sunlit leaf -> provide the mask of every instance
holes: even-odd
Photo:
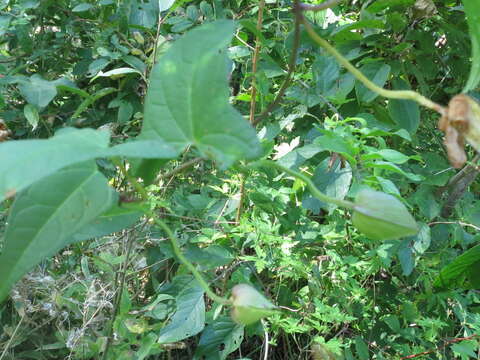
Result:
[[[480,2],[477,0],[463,0],[464,8],[469,26],[470,37],[471,41],[472,51],[472,60],[469,78],[462,92],[467,92],[473,90],[477,87],[480,82]]]
[[[189,145],[195,145],[203,155],[215,159],[223,166],[228,166],[236,160],[254,158],[260,154],[260,147],[255,131],[229,103],[228,73],[229,67],[226,49],[234,33],[234,23],[230,21],[219,21],[206,24],[191,31],[175,42],[161,58],[159,62],[154,68],[150,80],[150,85],[145,104],[145,112],[141,138],[146,139],[160,138],[179,149],[183,149]]]
[[[54,254],[68,243],[68,239],[84,226],[89,223],[110,207],[115,199],[114,191],[108,187],[107,180],[96,168],[95,162],[88,162],[66,168],[44,179],[18,195],[16,198],[7,221],[8,225],[5,233],[3,250],[0,256],[0,271],[2,278],[0,285],[0,301],[4,299],[12,285],[43,259]]]

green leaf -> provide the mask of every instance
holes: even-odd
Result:
[[[2,278],[0,285],[0,302],[4,299],[12,285],[43,259],[52,255],[68,244],[68,239],[78,230],[89,223],[111,206],[115,199],[115,193],[108,185],[107,179],[98,171],[94,162],[85,162],[62,170],[44,179],[18,195],[13,205],[7,221],[8,225],[5,233],[3,250],[0,256],[0,271]]]
[[[57,95],[57,91],[56,87],[55,82],[51,82],[43,79],[37,73],[26,80],[22,80],[19,85],[19,89],[22,96],[26,99],[28,103],[35,106],[40,109],[46,107],[53,99]]]
[[[316,86],[317,90],[322,96],[327,97],[335,95],[338,86],[337,83],[340,73],[340,66],[334,58],[330,56],[317,56],[313,66],[312,66],[316,82]]]
[[[160,138],[179,149],[182,149],[190,145],[195,145],[203,155],[217,160],[223,168],[240,159],[250,159],[260,155],[261,149],[255,131],[229,103],[228,73],[229,69],[226,47],[230,43],[234,30],[233,22],[224,20],[206,24],[194,29],[175,42],[161,58],[153,70],[145,104],[145,114],[141,136],[145,139],[153,139]]]
[[[480,82],[480,3],[476,0],[463,0],[464,8],[469,26],[469,30],[470,34],[472,49],[472,61],[470,73],[467,83],[462,91],[465,93],[469,91],[473,90],[477,88]]]
[[[406,208],[403,203],[393,196],[380,192],[374,191],[370,189],[363,189],[357,194],[352,221],[353,225],[361,232],[370,238],[376,240],[383,240],[394,239],[414,235],[418,232],[417,224]]]
[[[223,316],[217,319],[211,324],[207,326],[203,332],[197,347],[193,360],[209,359],[210,360],[225,360],[229,354],[238,349],[243,340],[244,334],[244,327],[232,321],[231,317]]]
[[[419,106],[416,102],[409,100],[402,100],[390,99],[388,103],[388,108],[390,115],[397,125],[401,128],[406,130],[413,135],[416,131],[419,125],[420,121],[420,111]],[[394,79],[392,82],[393,90],[409,90],[410,88],[408,83],[401,79]]]
[[[366,360],[370,359],[369,350],[367,345],[364,341],[360,336],[357,336],[355,339],[355,346],[358,357],[361,360]]]
[[[404,176],[413,181],[421,182],[424,178],[423,176],[418,175],[408,172],[406,172],[396,165],[392,163],[388,162],[381,161],[378,161],[374,162],[365,162],[364,165],[366,167],[370,167],[375,168],[382,169],[403,175]]]
[[[32,127],[34,131],[38,125],[39,119],[39,115],[38,111],[36,107],[30,104],[26,104],[24,108],[24,114],[28,122]]]
[[[225,247],[218,245],[211,245],[206,247],[200,248],[195,245],[191,244],[186,247],[185,255],[187,259],[200,265],[201,270],[207,270],[212,269],[229,264],[234,259],[230,251]]]
[[[352,180],[352,170],[350,164],[347,162],[343,163],[339,158],[332,165],[330,158],[325,158],[316,169],[312,179],[313,182],[320,191],[329,196],[341,200],[343,200],[347,194]],[[308,193],[306,193],[302,200],[302,206],[317,214],[319,213],[321,208],[325,209],[330,212],[331,212],[338,207],[334,204],[322,202]]]
[[[176,342],[197,334],[202,331],[205,325],[205,313],[204,292],[201,286],[195,281],[190,281],[181,289],[176,297],[176,305],[177,309],[169,324],[160,330],[158,342],[159,344]]]
[[[413,249],[419,254],[423,254],[430,247],[431,241],[431,234],[430,227],[426,224],[421,224],[418,234],[414,237]]]
[[[90,10],[92,7],[93,9],[93,5],[88,3],[83,3],[76,5],[72,10],[72,12],[82,12]]]
[[[71,243],[83,241],[111,234],[112,233],[120,231],[133,225],[143,214],[138,208],[127,208],[116,205],[92,221],[81,228],[68,240],[69,245]]]
[[[40,179],[51,174],[60,169],[69,165],[97,158],[120,156],[138,158],[175,158],[179,153],[160,140],[146,140],[129,142],[108,148],[109,136],[108,132],[89,129],[79,129],[65,128],[60,131],[52,138],[45,140],[27,140],[11,141],[0,143],[0,191],[0,201],[19,192]]]
[[[470,279],[466,276],[469,274],[469,270],[476,268],[480,261],[480,245],[477,245],[468,250],[454,260],[449,264],[443,268],[437,278],[434,282],[434,286],[440,288],[459,288],[457,287],[468,289],[473,287]]]
[[[398,151],[391,149],[383,149],[376,152],[376,154],[378,154],[383,158],[388,161],[397,164],[402,164],[406,162],[411,158]]]
[[[108,77],[117,78],[127,74],[132,74],[132,73],[136,74],[143,75],[139,70],[131,68],[123,67],[104,72],[100,71],[89,81],[91,82],[100,77]]]
[[[391,69],[389,65],[378,62],[372,62],[374,63],[369,63],[361,67],[360,71],[374,83],[380,87],[383,87],[387,80]],[[378,94],[366,88],[358,79],[355,85],[358,101],[368,103],[374,100],[378,95]]]
[[[479,346],[478,341],[472,340],[468,341],[462,341],[458,343],[452,345],[451,348],[453,352],[456,356],[460,356],[462,360],[465,360],[478,358],[478,352]]]
[[[405,276],[409,276],[412,272],[415,266],[415,260],[412,248],[411,247],[411,240],[409,239],[405,239],[402,243],[398,251],[398,256],[402,270],[403,275]]]

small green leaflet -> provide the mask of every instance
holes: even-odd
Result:
[[[69,165],[97,158],[120,156],[138,158],[175,158],[179,153],[160,139],[152,140],[133,141],[111,147],[109,147],[109,132],[90,129],[78,129],[67,128],[60,131],[52,138],[45,140],[29,140],[9,141],[0,143],[0,193],[0,201],[19,192],[39,180]]]
[[[38,125],[39,119],[39,115],[38,111],[36,107],[30,104],[26,104],[24,108],[24,113],[25,117],[30,125],[32,126],[32,130],[35,130]]]
[[[220,166],[227,167],[239,159],[250,159],[259,156],[261,151],[258,139],[254,130],[228,102],[229,96],[228,78],[229,66],[227,48],[234,32],[234,22],[223,20],[205,24],[189,32],[173,44],[161,58],[153,70],[145,103],[145,111],[141,139],[160,139],[180,150],[190,145],[195,145],[204,156],[210,157],[219,162]]]
[[[463,92],[467,92],[476,89],[480,82],[480,2],[477,0],[463,0],[464,8],[466,14],[469,27],[472,49],[472,61],[470,73],[468,80]]]
[[[62,248],[67,245],[69,238],[84,226],[88,224],[99,215],[111,207],[116,198],[115,193],[108,185],[107,179],[98,171],[94,162],[85,162],[62,170],[38,182],[17,196],[10,213],[4,239],[4,245],[0,258],[0,273],[2,277],[0,284],[0,302],[6,297],[12,285],[43,259],[52,255]]]

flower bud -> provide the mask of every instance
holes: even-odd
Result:
[[[414,219],[410,214],[403,203],[393,196],[380,192],[374,191],[370,189],[364,189],[359,192],[355,200],[355,205],[352,220],[353,225],[361,232],[370,238],[376,240],[386,240],[415,235],[418,231],[417,225]]]
[[[252,324],[264,317],[274,314],[276,307],[267,299],[264,296],[251,286],[247,284],[239,284],[233,287],[231,299],[233,305],[233,309],[231,315],[234,321],[240,324],[245,325]]]

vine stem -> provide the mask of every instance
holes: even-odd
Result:
[[[110,326],[108,330],[107,336],[107,340],[104,352],[101,360],[106,360],[107,358],[112,341],[113,329],[114,324],[118,314],[125,284],[126,278],[127,266],[130,261],[134,240],[134,236],[131,234],[128,235],[126,253],[124,262],[120,277],[120,282],[117,288],[117,293],[114,301],[113,314]]]
[[[370,90],[384,97],[394,99],[412,100],[415,101],[421,105],[437,112],[443,116],[446,114],[446,109],[442,106],[414,91],[410,90],[389,90],[378,86],[371,81],[359,70],[336,50],[336,49],[325,40],[317,34],[308,21],[302,16],[302,22],[308,34],[318,45],[322,47],[353,75],[360,81]]]
[[[155,224],[161,228],[165,232],[169,238],[172,245],[173,250],[176,256],[183,265],[185,265],[205,291],[208,297],[214,301],[219,303],[223,305],[231,305],[231,301],[227,299],[217,295],[211,290],[208,284],[192,263],[184,256],[181,250],[178,240],[169,226],[162,221],[151,211],[148,215],[151,217]]]
[[[294,71],[296,67],[297,55],[300,44],[300,31],[301,15],[301,11],[298,0],[295,0],[293,10],[295,14],[294,37],[292,51],[289,61],[288,67],[288,71],[285,79],[282,85],[275,98],[262,113],[255,117],[251,124],[255,126],[268,116],[279,104],[289,85],[293,76]]]
[[[265,166],[275,168],[292,176],[304,182],[314,197],[324,202],[331,203],[341,207],[353,210],[355,209],[355,204],[349,201],[345,200],[337,199],[324,194],[316,187],[310,178],[299,172],[292,170],[281,165],[273,161],[267,160],[261,160],[251,164],[251,166]]]
[[[144,210],[145,214],[151,218],[153,222],[163,230],[167,234],[173,249],[174,253],[178,259],[193,275],[210,299],[223,305],[231,305],[231,301],[216,294],[211,290],[208,284],[200,273],[195,267],[182,253],[178,240],[168,225],[158,218],[157,214],[154,212],[154,208],[149,210]],[[124,165],[120,161],[114,160],[114,164],[119,167],[120,170],[125,177],[140,195],[144,201],[148,201],[149,196],[147,191],[139,181],[129,173]]]
[[[256,42],[252,62],[252,74],[251,93],[250,110],[249,119],[250,123],[253,123],[255,114],[257,89],[256,78],[258,60],[260,49],[260,40],[257,35]],[[263,14],[265,6],[265,0],[260,0],[258,11],[258,15],[256,27],[257,31],[260,32],[262,28],[263,20]]]

